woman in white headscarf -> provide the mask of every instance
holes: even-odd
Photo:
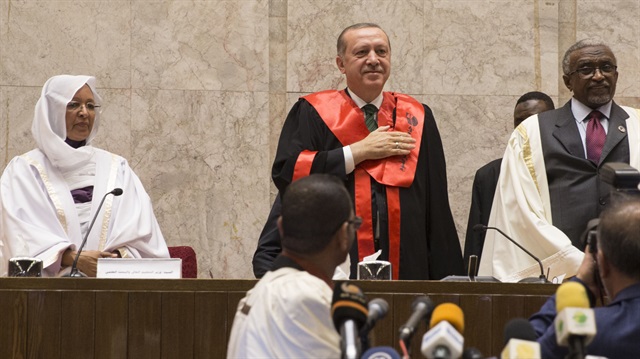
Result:
[[[91,146],[99,127],[101,98],[96,91],[95,77],[62,75],[50,78],[44,85],[40,98],[36,105],[32,129],[37,148],[25,154],[15,157],[7,166],[0,180],[0,250],[5,258],[0,265],[0,275],[6,275],[8,258],[19,256],[37,257],[43,261],[43,276],[55,276],[71,264],[104,195],[116,188],[122,188],[123,194],[119,196],[107,195],[78,262],[78,269],[89,276],[95,276],[98,257],[169,257],[169,253],[152,208],[150,199],[139,180],[124,158]]]

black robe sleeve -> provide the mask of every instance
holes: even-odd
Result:
[[[432,111],[428,106],[424,105],[425,115],[424,131],[426,132],[426,143],[427,157],[428,205],[427,219],[428,231],[429,279],[441,279],[449,275],[464,275],[462,252],[455,225],[449,203],[446,170],[446,164],[442,142]]]
[[[312,163],[311,173],[326,173],[335,175],[344,180],[346,179],[344,154],[341,144],[336,139],[314,108],[306,100],[301,99],[293,106],[286,119],[281,133],[272,170],[272,177],[275,184],[281,194],[292,181],[295,167],[299,155],[303,150],[318,151]]]

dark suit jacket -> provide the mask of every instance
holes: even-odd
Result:
[[[273,204],[267,220],[259,238],[258,245],[252,261],[254,274],[257,279],[262,278],[266,272],[270,270],[274,261],[281,251],[281,239],[278,227],[277,226],[277,221],[281,213],[281,201],[279,193]]]
[[[630,358],[637,358],[640,351],[640,300],[640,282],[621,290],[611,303],[603,307],[594,307],[595,320],[597,334],[586,348],[588,354],[607,357],[612,359],[617,358],[623,359]],[[556,298],[555,294],[542,306],[541,310],[529,319],[538,337],[541,348],[542,358],[565,358],[568,352],[566,348],[557,346],[555,328],[553,324],[556,317]],[[593,307],[594,301],[593,294],[585,287]]]
[[[468,268],[468,263],[470,255],[477,255],[480,261],[486,232],[484,231],[474,232],[473,227],[478,224],[487,225],[499,176],[502,159],[496,159],[478,169],[475,175],[472,190],[472,196],[464,249],[464,256],[465,268]]]
[[[608,202],[613,187],[601,180],[598,172],[605,163],[612,162],[620,162],[629,163],[629,147],[625,121],[629,116],[621,107],[613,103],[609,120],[609,125],[606,140],[601,157],[600,163],[596,164],[586,159],[585,152],[574,117],[571,111],[571,100],[561,108],[539,114],[540,134],[549,188],[553,225],[563,231],[577,248],[583,249],[584,245],[580,241],[581,234],[585,229],[588,221],[597,217]]]

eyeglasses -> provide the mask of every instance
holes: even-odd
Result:
[[[342,222],[332,231],[329,233],[333,234],[339,230],[345,222],[349,225],[351,226],[352,225],[355,231],[356,230],[357,231],[361,226],[363,221],[361,217],[357,216],[356,215],[353,219],[347,220],[344,222]]]
[[[604,64],[604,65],[596,67],[591,66],[587,67],[582,67],[575,70],[566,75],[570,76],[576,73],[580,74],[582,77],[587,78],[594,76],[596,69],[600,71],[602,75],[606,75],[614,73],[617,70],[617,66],[609,64]]]
[[[78,110],[83,106],[85,107],[88,112],[94,112],[102,106],[95,104],[91,102],[88,102],[84,104],[82,104],[76,101],[72,101],[68,103],[66,108],[68,112],[74,112]]]
[[[353,225],[354,230],[358,231],[357,230],[361,227],[363,221],[361,217],[357,216],[356,216],[352,219],[347,221],[347,222],[349,225]]]

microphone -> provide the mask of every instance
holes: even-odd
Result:
[[[359,334],[363,349],[366,350],[369,348],[369,344],[368,335],[375,325],[378,320],[383,319],[386,315],[388,311],[389,307],[388,302],[380,298],[376,298],[371,300],[368,304],[368,316],[365,324],[360,330]]]
[[[381,346],[379,347],[374,347],[369,349],[365,351],[361,357],[363,359],[401,359],[400,354],[396,350],[391,347],[387,346]]]
[[[102,206],[107,196],[110,195],[119,196],[123,194],[123,190],[120,188],[116,188],[111,191],[105,194],[103,197],[91,222],[80,246],[78,250],[75,258],[71,267],[71,272],[65,277],[87,277],[84,273],[78,271],[77,267],[77,263],[79,259],[81,253],[87,241],[88,237],[95,222],[100,212]]]
[[[464,330],[464,316],[462,310],[458,305],[451,303],[444,303],[437,306],[433,312],[430,324],[431,329],[423,336],[421,348],[421,352],[427,359],[445,359],[460,358],[463,351],[464,339],[461,334]]]
[[[540,358],[541,356],[540,344],[536,342],[537,337],[535,331],[529,321],[523,318],[514,318],[505,325],[504,332],[504,338],[505,346],[501,354],[501,359],[521,359]]]
[[[480,350],[474,347],[470,347],[466,349],[465,349],[462,354],[462,359],[485,359],[485,357],[480,351]]]
[[[479,262],[478,257],[477,255],[470,255],[469,258],[468,269],[467,273],[470,281],[475,281],[478,273],[478,266]]]
[[[586,354],[586,345],[589,344],[596,333],[596,328],[594,312],[590,307],[589,301],[584,286],[577,282],[565,282],[557,289],[556,296],[556,307],[557,315],[554,322],[557,344],[561,346],[568,346],[569,350],[569,354],[566,358],[585,358]]]
[[[518,282],[525,283],[549,283],[544,273],[543,265],[539,258],[534,255],[497,227],[492,227],[486,226],[482,224],[477,224],[473,227],[473,231],[476,232],[486,231],[487,229],[491,229],[495,230],[501,234],[511,242],[535,260],[539,264],[541,275],[537,278],[524,278]]]
[[[347,359],[356,359],[360,357],[361,352],[361,346],[358,335],[359,329],[366,323],[368,314],[367,300],[359,286],[346,282],[336,284],[334,288],[333,298],[331,311],[334,324],[341,336],[341,346],[342,358]]]
[[[415,298],[412,304],[412,314],[405,324],[400,327],[399,333],[399,339],[404,342],[406,347],[408,348],[411,339],[417,327],[422,319],[428,320],[434,309],[434,303],[426,296],[420,296]]]

